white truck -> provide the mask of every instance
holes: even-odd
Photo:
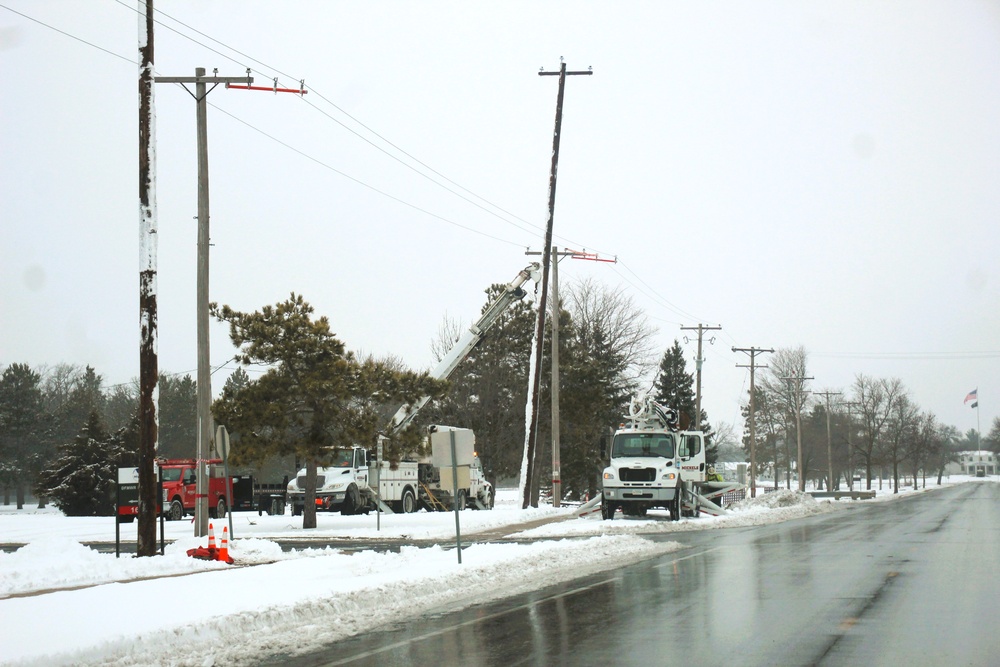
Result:
[[[337,450],[332,465],[317,469],[316,509],[339,510],[344,514],[372,511],[380,499],[391,511],[412,512],[424,507],[430,510],[452,509],[455,502],[461,510],[467,505],[488,510],[493,507],[494,492],[491,484],[486,480],[479,459],[475,458],[463,480],[468,479],[468,484],[461,483],[456,491],[452,491],[448,475],[442,484],[441,472],[427,460],[403,460],[393,466],[382,460],[379,469],[379,487],[377,491],[370,486],[369,468],[376,460],[369,450],[356,446],[351,449]],[[447,379],[467,356],[510,305],[527,294],[521,286],[530,280],[537,282],[540,278],[539,263],[531,263],[515,277],[430,373],[433,378]],[[406,428],[430,398],[425,396],[411,405],[405,405],[399,408],[388,425],[384,436],[391,437]],[[287,486],[287,501],[296,515],[302,512],[305,494],[305,468]],[[448,429],[453,427],[438,426],[431,428]]]
[[[618,508],[627,516],[644,516],[648,509],[656,507],[667,509],[672,520],[678,520],[683,515],[696,515],[701,511],[719,515],[724,511],[715,502],[725,491],[738,485],[706,482],[705,444],[703,431],[678,431],[678,416],[675,411],[660,405],[647,396],[631,400],[627,419],[614,434],[611,446],[609,466],[604,469],[601,507],[603,520],[611,520]]]
[[[456,499],[460,510],[470,506],[474,508],[492,509],[494,500],[493,487],[485,478],[478,457],[463,473],[457,494],[452,494],[446,477],[445,491],[441,487],[441,472],[428,462],[402,461],[393,466],[387,461],[381,461],[378,470],[378,494],[375,493],[375,461],[368,450],[361,447],[336,450],[330,465],[318,469],[316,491],[317,510],[338,511],[346,515],[371,512],[380,500],[392,512],[411,513],[423,508],[430,510],[452,509]],[[305,468],[287,486],[287,502],[291,505],[293,515],[299,515],[304,511]]]

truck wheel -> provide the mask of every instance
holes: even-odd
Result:
[[[352,515],[358,513],[361,504],[359,491],[355,485],[351,485],[348,489],[341,507],[341,515]]]
[[[298,516],[302,515],[304,510],[304,506],[300,504],[293,504],[292,511],[292,516]]]
[[[416,498],[411,488],[406,488],[403,493],[400,505],[403,513],[412,513],[417,511],[417,505]]]
[[[268,511],[268,515],[283,515],[285,511],[284,501],[279,498],[273,498],[271,501],[270,507]]]
[[[184,515],[184,509],[180,500],[174,499],[170,504],[166,518],[171,521],[181,520]]]
[[[483,491],[481,499],[483,506],[487,509],[493,509],[494,503],[493,493],[491,489],[487,489]]]
[[[216,519],[225,519],[227,512],[227,508],[225,499],[219,498],[216,509]]]
[[[681,488],[678,488],[674,499],[670,504],[669,509],[671,521],[678,521],[681,517],[681,507],[682,503],[681,498]]]
[[[467,492],[463,489],[459,489],[455,497],[455,502],[457,506],[458,511],[462,511],[466,509],[467,501]]]
[[[601,505],[602,517],[603,520],[613,520],[614,516],[615,508],[611,506],[607,499],[603,500]]]

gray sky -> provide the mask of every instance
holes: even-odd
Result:
[[[597,251],[619,264],[563,261],[560,282],[591,276],[631,296],[657,329],[661,353],[698,322],[724,326],[706,350],[703,403],[712,421],[739,422],[739,404],[748,389],[747,358],[730,347],[806,347],[814,389],[845,390],[857,374],[901,378],[919,406],[964,431],[977,425],[963,397],[978,386],[983,431],[1000,412],[1000,278],[996,265],[1000,192],[1000,5],[994,2],[303,2],[160,0],[154,59],[158,75],[190,76],[199,65],[231,77],[255,68],[255,84],[307,85],[307,96],[216,89],[209,97],[212,238],[211,299],[248,311],[301,292],[351,350],[399,357],[417,369],[433,366],[431,347],[445,316],[470,323],[491,283],[509,281],[542,245],[557,80],[536,75],[540,68],[594,69],[594,75],[567,80],[555,226],[556,245]],[[137,82],[138,2],[122,0],[0,0],[0,230],[0,364],[90,363],[112,385],[138,375],[138,103]],[[159,250],[159,362],[162,371],[195,373],[196,105],[183,88],[160,83],[156,89]],[[212,322],[212,364],[223,365],[233,353],[224,325]],[[233,364],[212,377],[217,392]],[[685,345],[693,371],[694,343]]]

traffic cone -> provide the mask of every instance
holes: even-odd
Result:
[[[228,554],[228,528],[224,526],[221,541],[221,548],[219,551],[217,559],[224,562],[230,563],[231,561]]]
[[[208,535],[209,539],[208,544],[208,549],[214,552],[216,549],[216,544],[214,532],[214,528],[212,522],[209,525],[209,531]]]

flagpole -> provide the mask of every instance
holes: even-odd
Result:
[[[978,394],[978,388],[977,391],[976,409],[977,413],[977,449],[982,451],[981,442],[981,433],[980,416],[980,412]]]

